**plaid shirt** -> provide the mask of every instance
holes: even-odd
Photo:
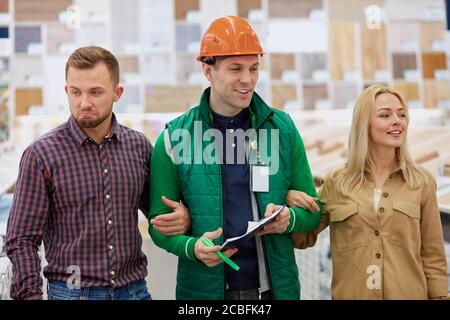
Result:
[[[44,269],[44,276],[51,280],[71,281],[75,285],[78,276],[81,287],[105,286],[118,287],[145,278],[147,274],[147,260],[141,249],[142,240],[138,227],[138,208],[148,215],[148,197],[149,163],[152,147],[147,138],[142,134],[118,124],[113,114],[111,132],[100,145],[85,134],[77,125],[73,117],[63,124],[35,141],[24,151],[20,164],[20,170],[8,222],[6,247],[8,256],[13,264],[14,278],[11,287],[11,298],[20,299],[42,296],[38,247],[44,240],[45,254],[48,264]]]

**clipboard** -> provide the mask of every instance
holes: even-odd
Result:
[[[267,224],[272,222],[283,210],[287,206],[285,205],[274,211],[272,215],[264,218],[257,222],[249,221],[248,226],[246,233],[236,237],[226,239],[222,245],[220,250],[222,251],[229,248],[238,247],[240,243],[251,238],[252,237]]]

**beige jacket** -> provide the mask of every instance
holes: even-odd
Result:
[[[414,190],[408,188],[400,170],[391,174],[384,186],[378,212],[374,208],[374,192],[375,184],[368,180],[364,186],[347,198],[337,193],[334,187],[340,176],[336,174],[327,178],[318,195],[325,208],[320,226],[313,232],[305,235],[303,247],[314,245],[318,233],[330,224],[330,237],[333,266],[332,299],[424,299],[448,296],[448,277],[442,230],[436,195],[436,184],[433,176],[427,172],[427,180],[421,188]]]

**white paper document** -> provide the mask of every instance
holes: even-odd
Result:
[[[235,237],[227,239],[226,240],[221,247],[221,251],[234,247],[238,247],[240,243],[254,236],[255,236],[256,232],[260,230],[267,224],[271,222],[282,212],[286,205],[285,205],[274,211],[272,215],[264,218],[257,222],[251,221],[248,222],[248,227],[246,233],[242,235]]]

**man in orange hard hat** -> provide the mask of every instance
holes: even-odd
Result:
[[[272,222],[266,225],[255,235],[250,233],[226,248],[219,245],[206,246],[201,238],[207,238],[221,245],[227,239],[244,235],[253,221],[270,216],[285,203],[285,198],[289,189],[300,190],[316,198],[316,192],[301,138],[292,120],[286,113],[268,106],[255,91],[260,63],[260,57],[264,53],[257,35],[244,19],[233,16],[226,16],[213,21],[204,35],[197,60],[202,61],[202,70],[211,85],[203,93],[199,105],[167,124],[155,145],[151,163],[151,170],[159,174],[151,176],[151,207],[149,232],[157,245],[179,256],[176,299],[218,299],[237,300],[260,299],[300,299],[300,289],[291,233],[312,230],[318,226],[321,216],[320,208],[313,202],[318,212],[310,213],[300,208],[283,208]],[[189,235],[164,236],[155,229],[159,227],[158,216],[172,211],[163,203],[164,196],[177,201],[181,200],[188,208],[191,215],[191,229]],[[220,250],[240,267],[232,267],[216,254]]]

